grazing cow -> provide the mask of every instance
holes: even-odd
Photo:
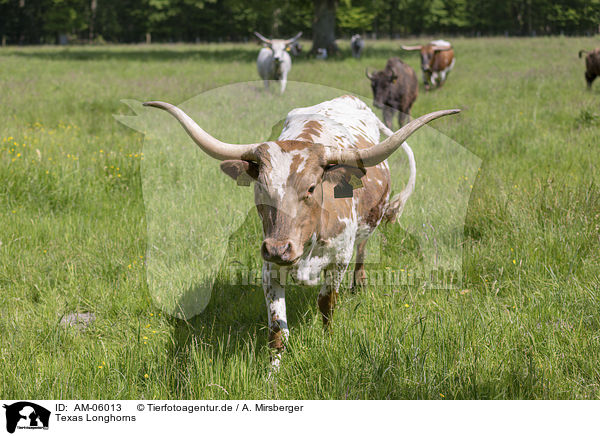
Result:
[[[302,52],[302,48],[301,44],[297,41],[296,41],[289,45],[289,51],[292,56],[297,56]]]
[[[450,43],[443,40],[435,40],[426,45],[410,46],[401,46],[405,50],[419,50],[421,57],[421,66],[423,74],[423,80],[426,91],[432,86],[441,87],[444,83],[449,73],[453,68],[455,63],[454,52]]]
[[[399,110],[399,125],[402,126],[409,120],[410,110],[418,95],[418,81],[414,70],[408,65],[404,63],[398,58],[390,58],[387,62],[385,69],[374,73],[370,73],[366,71],[367,78],[370,78],[373,95],[373,105],[378,108],[383,110],[383,116],[386,126],[391,129],[393,120],[394,113]]]
[[[254,32],[257,37],[267,45],[260,50],[257,60],[257,67],[259,75],[264,81],[265,88],[269,87],[269,80],[276,80],[280,82],[281,90],[281,94],[285,91],[287,80],[287,76],[291,69],[292,64],[290,55],[287,52],[290,48],[301,36],[303,32],[300,32],[293,38],[287,40],[275,39],[268,39],[257,32]]]
[[[327,50],[326,48],[318,48],[315,55],[316,59],[320,59],[323,60],[327,59],[328,55]]]
[[[339,287],[356,247],[355,285],[363,283],[366,277],[363,266],[367,240],[382,220],[394,222],[401,212],[415,185],[416,169],[413,153],[405,141],[413,132],[434,119],[460,111],[456,110],[437,111],[414,120],[395,133],[389,130],[361,100],[352,96],[343,96],[311,107],[295,109],[288,113],[278,140],[241,145],[224,143],[206,133],[178,107],[162,102],[148,102],[143,105],[164,109],[176,118],[199,147],[212,157],[222,161],[221,169],[241,185],[255,180],[254,192],[256,208],[262,221],[263,237],[261,252],[263,259],[263,286],[267,307],[269,331],[269,344],[275,351],[272,362],[276,368],[289,331],[287,322],[284,285],[289,275],[301,284],[314,285],[320,281],[322,272],[326,277],[317,299],[324,326],[330,322]],[[386,159],[401,146],[408,156],[410,175],[406,187],[397,195],[390,199],[391,179]],[[391,136],[379,142],[381,132]]]
[[[351,41],[351,46],[352,54],[354,58],[360,58],[361,55],[364,48],[364,41],[361,36],[362,35],[356,34],[352,36]]]
[[[587,82],[588,89],[591,89],[592,83],[598,75],[600,77],[600,48],[597,48],[589,53],[583,49],[579,53],[579,58],[581,58],[583,53],[587,53],[586,60],[586,67],[585,78]]]

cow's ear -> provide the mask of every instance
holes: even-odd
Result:
[[[219,165],[222,171],[233,179],[236,180],[238,185],[245,186],[249,186],[251,182],[257,180],[259,171],[258,165],[254,162],[242,160],[225,160]]]
[[[341,165],[334,165],[325,168],[325,171],[323,179],[335,185],[334,190],[334,198],[351,198],[353,195],[353,190],[363,186],[361,179],[366,173],[366,169],[353,166]]]

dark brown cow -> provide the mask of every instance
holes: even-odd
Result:
[[[401,46],[405,50],[419,50],[421,57],[421,67],[423,74],[423,81],[426,90],[429,90],[431,86],[440,87],[443,85],[449,73],[452,69],[455,63],[454,52],[449,42],[442,40],[435,40],[426,45],[410,46]]]
[[[415,73],[413,69],[398,58],[390,58],[387,62],[385,69],[374,73],[366,72],[367,77],[370,79],[373,96],[373,105],[378,108],[383,110],[383,116],[386,126],[391,129],[393,120],[394,113],[399,110],[399,117],[398,119],[400,127],[408,121],[411,108],[417,97],[418,93],[418,81]]]
[[[459,110],[438,111],[413,120],[395,133],[391,132],[360,99],[350,96],[343,96],[311,107],[295,109],[289,112],[278,140],[241,145],[224,143],[206,133],[178,107],[162,102],[149,102],[144,105],[164,109],[174,116],[201,149],[212,157],[222,161],[221,169],[240,184],[254,180],[255,203],[263,225],[263,240],[261,251],[263,259],[263,283],[269,323],[269,344],[276,352],[272,362],[276,368],[279,364],[279,357],[289,333],[286,314],[285,289],[286,277],[291,276],[299,283],[314,285],[320,282],[323,272],[327,278],[321,287],[318,302],[324,325],[330,321],[339,287],[356,248],[355,282],[364,280],[365,245],[369,237],[383,219],[393,222],[399,215],[415,184],[416,168],[412,151],[405,141],[411,134],[428,122]],[[410,175],[407,186],[397,195],[390,199],[391,181],[386,158],[401,146],[409,158]],[[379,143],[381,132],[392,136]]]
[[[583,53],[587,53],[586,60],[586,67],[585,78],[587,82],[588,89],[591,89],[592,83],[598,75],[600,77],[600,48],[597,48],[589,53],[583,49],[579,53],[579,58],[581,58]]]

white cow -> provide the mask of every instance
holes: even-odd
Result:
[[[257,32],[253,32],[257,37],[267,45],[260,50],[257,60],[257,67],[259,75],[263,79],[266,89],[269,85],[269,80],[276,80],[280,82],[282,94],[285,90],[287,81],[287,76],[291,69],[292,62],[289,54],[290,46],[300,38],[303,32],[300,32],[293,38],[287,40],[277,39],[268,39]]]

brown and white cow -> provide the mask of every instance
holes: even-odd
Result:
[[[587,53],[586,60],[586,67],[585,78],[587,83],[588,89],[591,89],[592,83],[598,75],[600,77],[600,48],[597,48],[589,53],[583,49],[579,53],[579,58],[581,58],[583,54]]]
[[[399,216],[415,185],[416,167],[412,151],[405,141],[412,133],[430,121],[460,111],[452,110],[434,112],[414,120],[395,133],[388,129],[362,101],[352,96],[344,96],[310,107],[294,109],[288,113],[279,140],[249,144],[226,144],[209,135],[178,107],[162,102],[148,102],[143,105],[164,109],[176,118],[200,148],[215,159],[222,161],[221,169],[240,184],[253,180],[256,209],[262,221],[264,239],[261,248],[263,260],[263,287],[267,306],[270,346],[277,351],[272,361],[276,368],[289,332],[287,323],[284,284],[289,275],[302,284],[315,285],[326,275],[319,294],[318,303],[324,325],[330,321],[339,287],[356,247],[355,285],[365,280],[364,261],[366,241],[383,219],[392,222]],[[386,160],[400,146],[409,158],[410,172],[408,183],[402,192],[390,199],[390,172]],[[390,137],[379,142],[382,132]]]
[[[444,40],[435,40],[425,45],[409,46],[402,45],[403,50],[419,50],[421,57],[421,67],[423,74],[423,80],[426,91],[432,86],[441,87],[444,83],[449,73],[453,68],[455,63],[454,52],[450,43]]]

